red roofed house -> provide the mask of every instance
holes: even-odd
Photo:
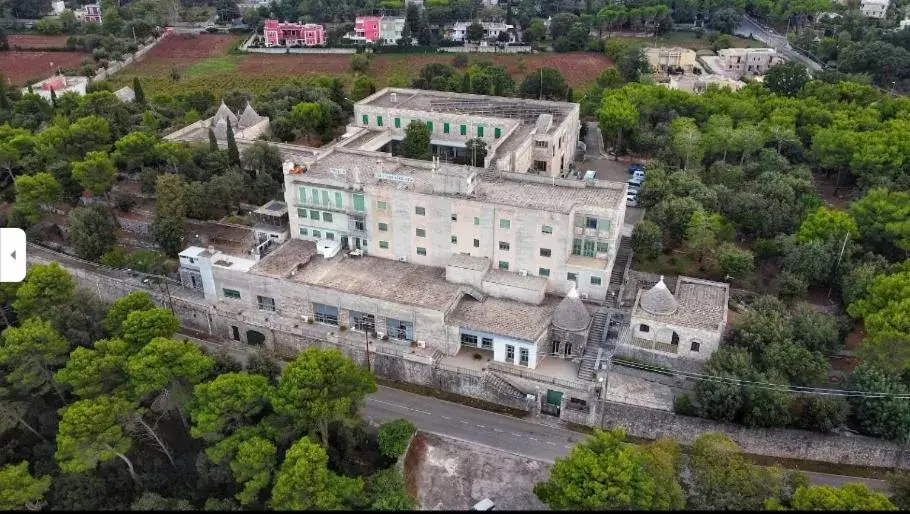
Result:
[[[357,39],[362,38],[369,42],[374,42],[379,39],[380,39],[381,31],[380,27],[381,17],[377,16],[364,16],[355,18],[355,35]]]
[[[281,22],[277,20],[270,19],[265,21],[264,28],[265,47],[286,46],[304,46],[309,47],[325,44],[325,33],[323,25],[313,24],[305,24]]]

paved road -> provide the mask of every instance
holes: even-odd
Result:
[[[419,395],[383,386],[377,386],[377,392],[367,398],[362,413],[366,419],[379,422],[402,418],[410,420],[422,430],[534,459],[551,463],[568,454],[574,445],[585,438],[583,434],[531,419],[520,419],[438,399]],[[838,486],[848,482],[861,482],[875,490],[886,490],[885,481],[872,479],[806,472],[813,484]],[[227,346],[186,336],[183,336],[205,347],[227,350],[231,354],[245,362],[250,351],[244,346]]]
[[[740,25],[735,32],[736,35],[747,37],[752,36],[770,46],[774,48],[784,56],[790,60],[797,60],[803,63],[814,71],[819,71],[823,68],[817,63],[808,57],[795,50],[790,44],[785,35],[780,35],[772,28],[764,25],[749,16],[744,16]]]

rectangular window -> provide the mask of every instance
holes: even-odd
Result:
[[[496,127],[495,129],[494,127],[494,138],[498,139],[499,138],[501,137],[501,128]]]
[[[377,209],[380,210],[387,210],[389,209],[388,202],[384,201],[377,201]]]
[[[388,224],[386,223],[381,222],[377,224],[378,228],[378,230],[384,232],[388,231]]]
[[[342,194],[339,192],[335,192],[335,207],[338,208],[342,208],[343,201],[342,198]]]
[[[316,188],[312,188],[311,191],[311,203],[314,204],[318,204],[319,202],[319,190]]]
[[[319,221],[320,219],[319,211],[314,210],[310,210],[310,218],[314,220]]]
[[[368,314],[356,311],[350,311],[350,318],[352,321],[352,326],[354,330],[365,331],[371,331],[375,330],[375,316],[371,314]]]
[[[499,269],[502,270],[508,270],[509,268],[509,263],[506,261],[499,261],[498,266]]]
[[[477,129],[477,137],[481,138],[484,137],[484,127],[482,126],[478,126]]]
[[[431,121],[427,121],[426,124],[431,134],[433,131],[433,122]]]
[[[506,345],[506,361],[510,363],[514,363],[515,351],[515,347],[512,345]]]
[[[360,231],[364,231],[365,229],[365,221],[361,219],[355,219],[354,222],[354,226],[355,230]]]
[[[329,240],[334,240],[335,238],[335,234],[332,232],[326,232],[325,234],[325,238]]]
[[[581,255],[582,251],[582,247],[583,243],[581,239],[575,238],[574,240],[573,238],[572,250],[572,254],[575,255]]]
[[[338,307],[315,303],[313,303],[315,321],[330,325],[338,325]]]
[[[480,243],[479,239],[474,239],[473,241],[473,245],[475,248],[479,248],[480,244]]]
[[[584,243],[582,255],[586,257],[595,257],[595,248],[596,246],[594,241],[585,240]]]
[[[306,187],[302,186],[298,186],[298,197],[301,203],[306,203],[307,199],[306,191]]]
[[[547,167],[548,167],[547,161],[543,161],[535,160],[533,162],[533,166],[536,171],[547,171]]]
[[[460,125],[460,135],[465,136],[467,133],[467,126],[465,125]]]
[[[506,219],[500,219],[499,222],[499,227],[502,229],[510,229],[510,220]]]
[[[353,194],[353,205],[355,210],[359,212],[364,212],[365,208],[364,195],[362,194]]]
[[[599,286],[603,283],[601,278],[596,276],[591,276],[590,281],[591,285]]]
[[[598,219],[597,225],[597,229],[600,231],[609,231],[611,222],[609,219]]]
[[[509,251],[510,249],[510,243],[508,242],[500,241],[498,247],[499,245],[499,249],[505,251]]]
[[[481,348],[483,349],[492,350],[493,348],[493,338],[483,337],[481,339]]]
[[[231,326],[232,330],[232,339],[238,341],[240,341],[240,335],[239,328],[236,326]]]
[[[549,277],[550,275],[550,270],[547,268],[539,268],[539,270],[538,275],[542,277]]]
[[[426,235],[425,229],[419,228],[417,228],[416,231],[416,236],[419,237],[425,237]]]
[[[406,341],[413,340],[413,323],[394,319],[388,319],[387,322],[388,333],[389,338]]]
[[[418,255],[425,256],[427,255],[426,248],[418,247],[416,249]]]
[[[231,289],[224,288],[223,291],[224,296],[228,298],[236,299],[240,299],[241,295],[239,291]]]
[[[401,128],[401,122],[400,118],[396,118],[398,117],[394,118],[394,127],[397,128]]]
[[[308,236],[308,229],[304,227],[301,227],[299,230],[300,235],[304,236]]]
[[[542,227],[542,233],[547,234],[551,234],[553,233],[553,229],[552,226],[549,226],[545,225],[543,226]]]
[[[458,236],[452,235],[450,239],[452,244],[457,244],[457,237]]]
[[[475,226],[479,226],[480,222],[480,218],[478,217],[474,217],[474,224]]]
[[[424,214],[425,216],[425,208],[423,207],[418,207],[420,206],[416,207],[415,208],[415,214],[423,216]]]
[[[462,333],[461,336],[461,344],[467,346],[473,347],[477,347],[478,339],[476,335],[470,334],[466,334]]]
[[[382,127],[383,125],[383,120],[382,116],[377,116],[377,125],[378,127]]]
[[[379,247],[382,249],[388,249],[389,247],[389,242],[387,241],[379,241]]]
[[[443,130],[444,134],[449,134],[450,130],[450,124],[446,122],[445,122],[443,126]]]
[[[321,231],[317,230],[313,230],[312,232],[312,236],[315,238],[321,238]]]
[[[586,217],[585,220],[585,228],[592,229],[596,229],[597,227],[597,218],[591,217]]]
[[[529,356],[529,350],[526,348],[519,348],[519,365],[524,366],[528,366]]]
[[[330,203],[329,194],[327,190],[322,190],[321,192],[322,200],[322,204],[326,206],[330,205]]]
[[[275,303],[274,299],[269,297],[257,296],[257,302],[259,310],[276,311]]]
[[[577,281],[577,274],[575,273],[567,273],[567,281],[573,281],[573,282]]]
[[[604,242],[597,242],[596,245],[596,252],[599,253],[607,253],[609,250],[609,244]]]
[[[332,213],[327,212],[323,212],[322,214],[322,218],[324,222],[332,222],[333,220]]]
[[[369,125],[369,116],[365,114],[363,115],[362,116],[362,121],[363,125]]]
[[[297,211],[298,217],[303,218],[307,218],[307,211],[306,209],[298,208]]]
[[[539,251],[541,257],[551,257],[551,249],[545,248],[541,248]]]
[[[457,214],[453,214],[455,213],[451,214],[451,221],[457,221]]]

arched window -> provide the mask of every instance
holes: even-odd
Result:
[[[643,333],[647,333],[650,331],[650,327],[648,325],[644,324],[640,324],[639,329],[639,331]]]
[[[679,343],[679,336],[677,332],[673,331],[671,339],[671,344],[674,345],[678,345]]]

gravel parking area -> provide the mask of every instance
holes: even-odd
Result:
[[[405,463],[405,474],[410,492],[416,497],[421,510],[468,510],[483,498],[488,498],[494,502],[496,510],[547,510],[546,506],[534,495],[533,490],[535,484],[546,479],[549,474],[550,464],[446,437],[420,432],[415,437]]]

